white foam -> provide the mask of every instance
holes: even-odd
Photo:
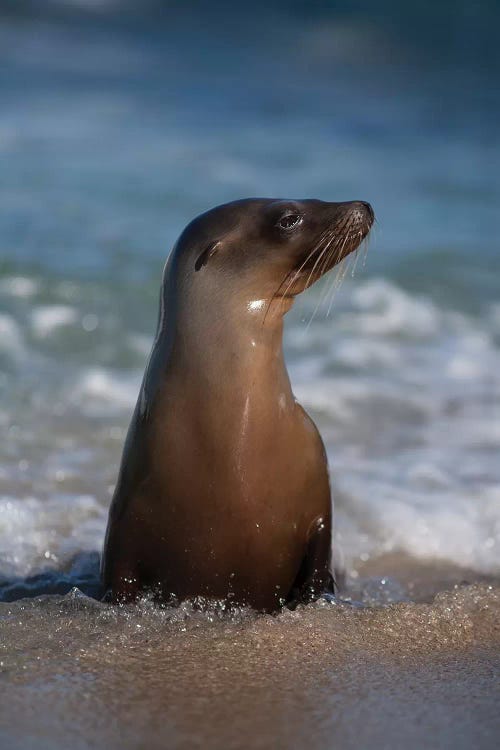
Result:
[[[351,367],[366,368],[370,366],[375,367],[381,366],[388,367],[396,367],[401,365],[402,353],[398,347],[387,341],[375,341],[370,338],[361,338],[357,340],[343,340],[335,347],[335,354],[338,361]]]
[[[365,510],[371,515],[371,527],[364,543],[364,551],[374,556],[383,552],[402,551],[417,558],[427,560],[437,559],[450,561],[459,566],[487,573],[500,573],[500,485],[475,491],[473,496],[462,493],[455,486],[451,492],[441,480],[439,486],[420,488],[417,499],[413,488],[403,489],[383,483],[372,482],[372,492],[380,499]],[[354,552],[351,548],[346,556],[352,561]]]
[[[21,329],[19,325],[12,316],[0,312],[0,351],[3,351],[15,357],[20,355],[24,350],[24,338]]]
[[[33,279],[22,276],[14,276],[0,279],[0,292],[15,297],[27,299],[33,297],[37,292],[39,288],[39,284]]]
[[[459,380],[476,380],[482,377],[487,370],[492,354],[492,344],[491,339],[486,333],[480,332],[461,336],[456,350],[449,359],[447,365],[447,373],[452,377]]]
[[[30,575],[42,569],[60,567],[64,565],[79,551],[100,549],[106,521],[106,512],[96,499],[87,495],[58,495],[44,500],[33,497],[24,497],[0,496],[0,536],[2,543],[0,550],[0,575],[6,579]]]
[[[100,410],[107,405],[112,409],[118,407],[128,409],[132,408],[137,400],[142,374],[138,372],[128,376],[103,368],[91,368],[83,373],[73,393],[73,397],[78,399],[82,404],[82,408],[88,412],[92,409],[93,405]]]
[[[75,308],[65,305],[46,305],[37,307],[32,311],[31,316],[32,328],[34,332],[38,337],[43,338],[47,337],[56,329],[63,326],[74,325],[78,320],[78,313]]]
[[[131,333],[128,338],[128,342],[132,350],[136,353],[144,357],[148,356],[151,350],[153,340],[153,336],[147,336],[143,334],[137,334]]]
[[[435,305],[425,298],[415,298],[399,289],[394,285],[383,279],[376,279],[361,285],[353,291],[352,300],[353,305],[361,314],[356,315],[356,327],[364,333],[380,335],[398,335],[422,337],[432,336],[439,330],[440,314]]]

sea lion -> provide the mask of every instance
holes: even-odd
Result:
[[[177,601],[196,596],[221,599],[273,612],[286,603],[311,600],[333,589],[331,568],[331,498],[326,452],[316,426],[293,396],[282,350],[283,316],[292,306],[295,297],[355,249],[367,235],[375,218],[371,206],[363,202],[330,203],[317,200],[245,199],[219,206],[193,220],[180,236],[167,261],[162,282],[158,328],[125,445],[118,480],[110,510],[102,566],[103,585],[113,601],[131,601],[148,589],[161,599]]]

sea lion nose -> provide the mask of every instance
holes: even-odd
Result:
[[[362,201],[361,203],[364,207],[367,213],[371,223],[372,222],[373,222],[375,218],[375,215],[372,207],[370,203]]]
[[[366,223],[371,227],[374,221],[375,217],[374,211],[370,203],[363,201],[348,201],[340,203],[331,204],[339,215],[344,215],[349,214],[352,220],[358,221],[362,223]]]
[[[371,226],[372,222],[373,223],[375,216],[373,209],[370,203],[363,201],[353,201],[350,205],[350,209],[352,213],[357,213],[360,219],[367,219]]]

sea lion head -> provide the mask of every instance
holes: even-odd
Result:
[[[180,277],[188,279],[190,288],[223,286],[225,296],[233,292],[249,301],[293,300],[295,296],[305,290],[357,248],[369,232],[374,220],[374,213],[369,203],[358,201],[336,203],[318,200],[246,199],[221,205],[199,216],[186,227],[174,248],[173,255],[179,265]]]

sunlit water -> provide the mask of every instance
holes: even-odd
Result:
[[[338,651],[353,657],[373,637],[370,697],[379,694],[387,674],[403,676],[390,660],[398,650],[414,660],[413,633],[420,634],[423,654],[476,649],[471,675],[463,674],[464,693],[472,678],[479,694],[490,691],[478,652],[498,647],[496,582],[500,575],[500,258],[497,234],[499,200],[498,106],[483,71],[498,63],[487,37],[488,16],[455,4],[451,20],[435,10],[434,22],[447,28],[438,42],[426,38],[416,45],[401,31],[419,22],[413,15],[400,25],[384,4],[374,24],[367,16],[260,7],[251,11],[199,13],[197,25],[182,7],[156,18],[123,16],[113,24],[90,15],[62,21],[56,17],[4,16],[0,28],[2,106],[0,112],[0,426],[0,586],[3,657],[14,709],[24,713],[27,686],[49,685],[47,702],[61,701],[62,710],[45,725],[48,747],[65,744],[67,714],[88,692],[90,717],[101,700],[110,701],[122,677],[111,669],[117,652],[136,678],[139,692],[119,693],[124,701],[138,701],[146,676],[139,663],[158,663],[165,679],[178,679],[184,654],[192,681],[201,655],[216,649],[201,670],[215,669],[207,700],[218,716],[228,695],[222,665],[231,668],[256,717],[267,710],[244,689],[245,680],[271,668],[269,688],[286,682],[288,665],[279,648],[308,664],[302,693],[291,692],[285,723],[316,696],[328,716],[336,715],[325,670],[345,675],[337,699],[354,723],[345,696],[367,677],[360,671],[346,678]],[[378,216],[365,265],[359,260],[354,278],[348,274],[330,309],[329,289],[315,286],[288,315],[285,346],[294,392],[319,425],[329,456],[336,507],[336,558],[346,569],[348,603],[307,608],[273,620],[243,613],[237,622],[206,619],[145,609],[122,612],[74,595],[13,602],[26,594],[66,594],[76,585],[90,595],[98,593],[98,559],[123,442],[154,332],[161,269],[172,243],[190,218],[217,203],[250,195],[370,200]],[[192,708],[168,694],[184,719],[168,718],[180,741],[194,741],[188,721],[201,722],[202,704]],[[166,705],[157,701],[151,716],[140,703],[137,736],[144,721],[159,722]],[[481,579],[484,588],[461,588],[430,604],[437,591]],[[117,737],[98,723],[92,731],[111,747]],[[254,656],[260,648],[270,647],[275,668]],[[101,695],[96,687],[102,666],[112,671]],[[249,728],[234,706],[242,733]],[[245,648],[254,655],[245,667]],[[326,299],[312,317],[322,292]]]

